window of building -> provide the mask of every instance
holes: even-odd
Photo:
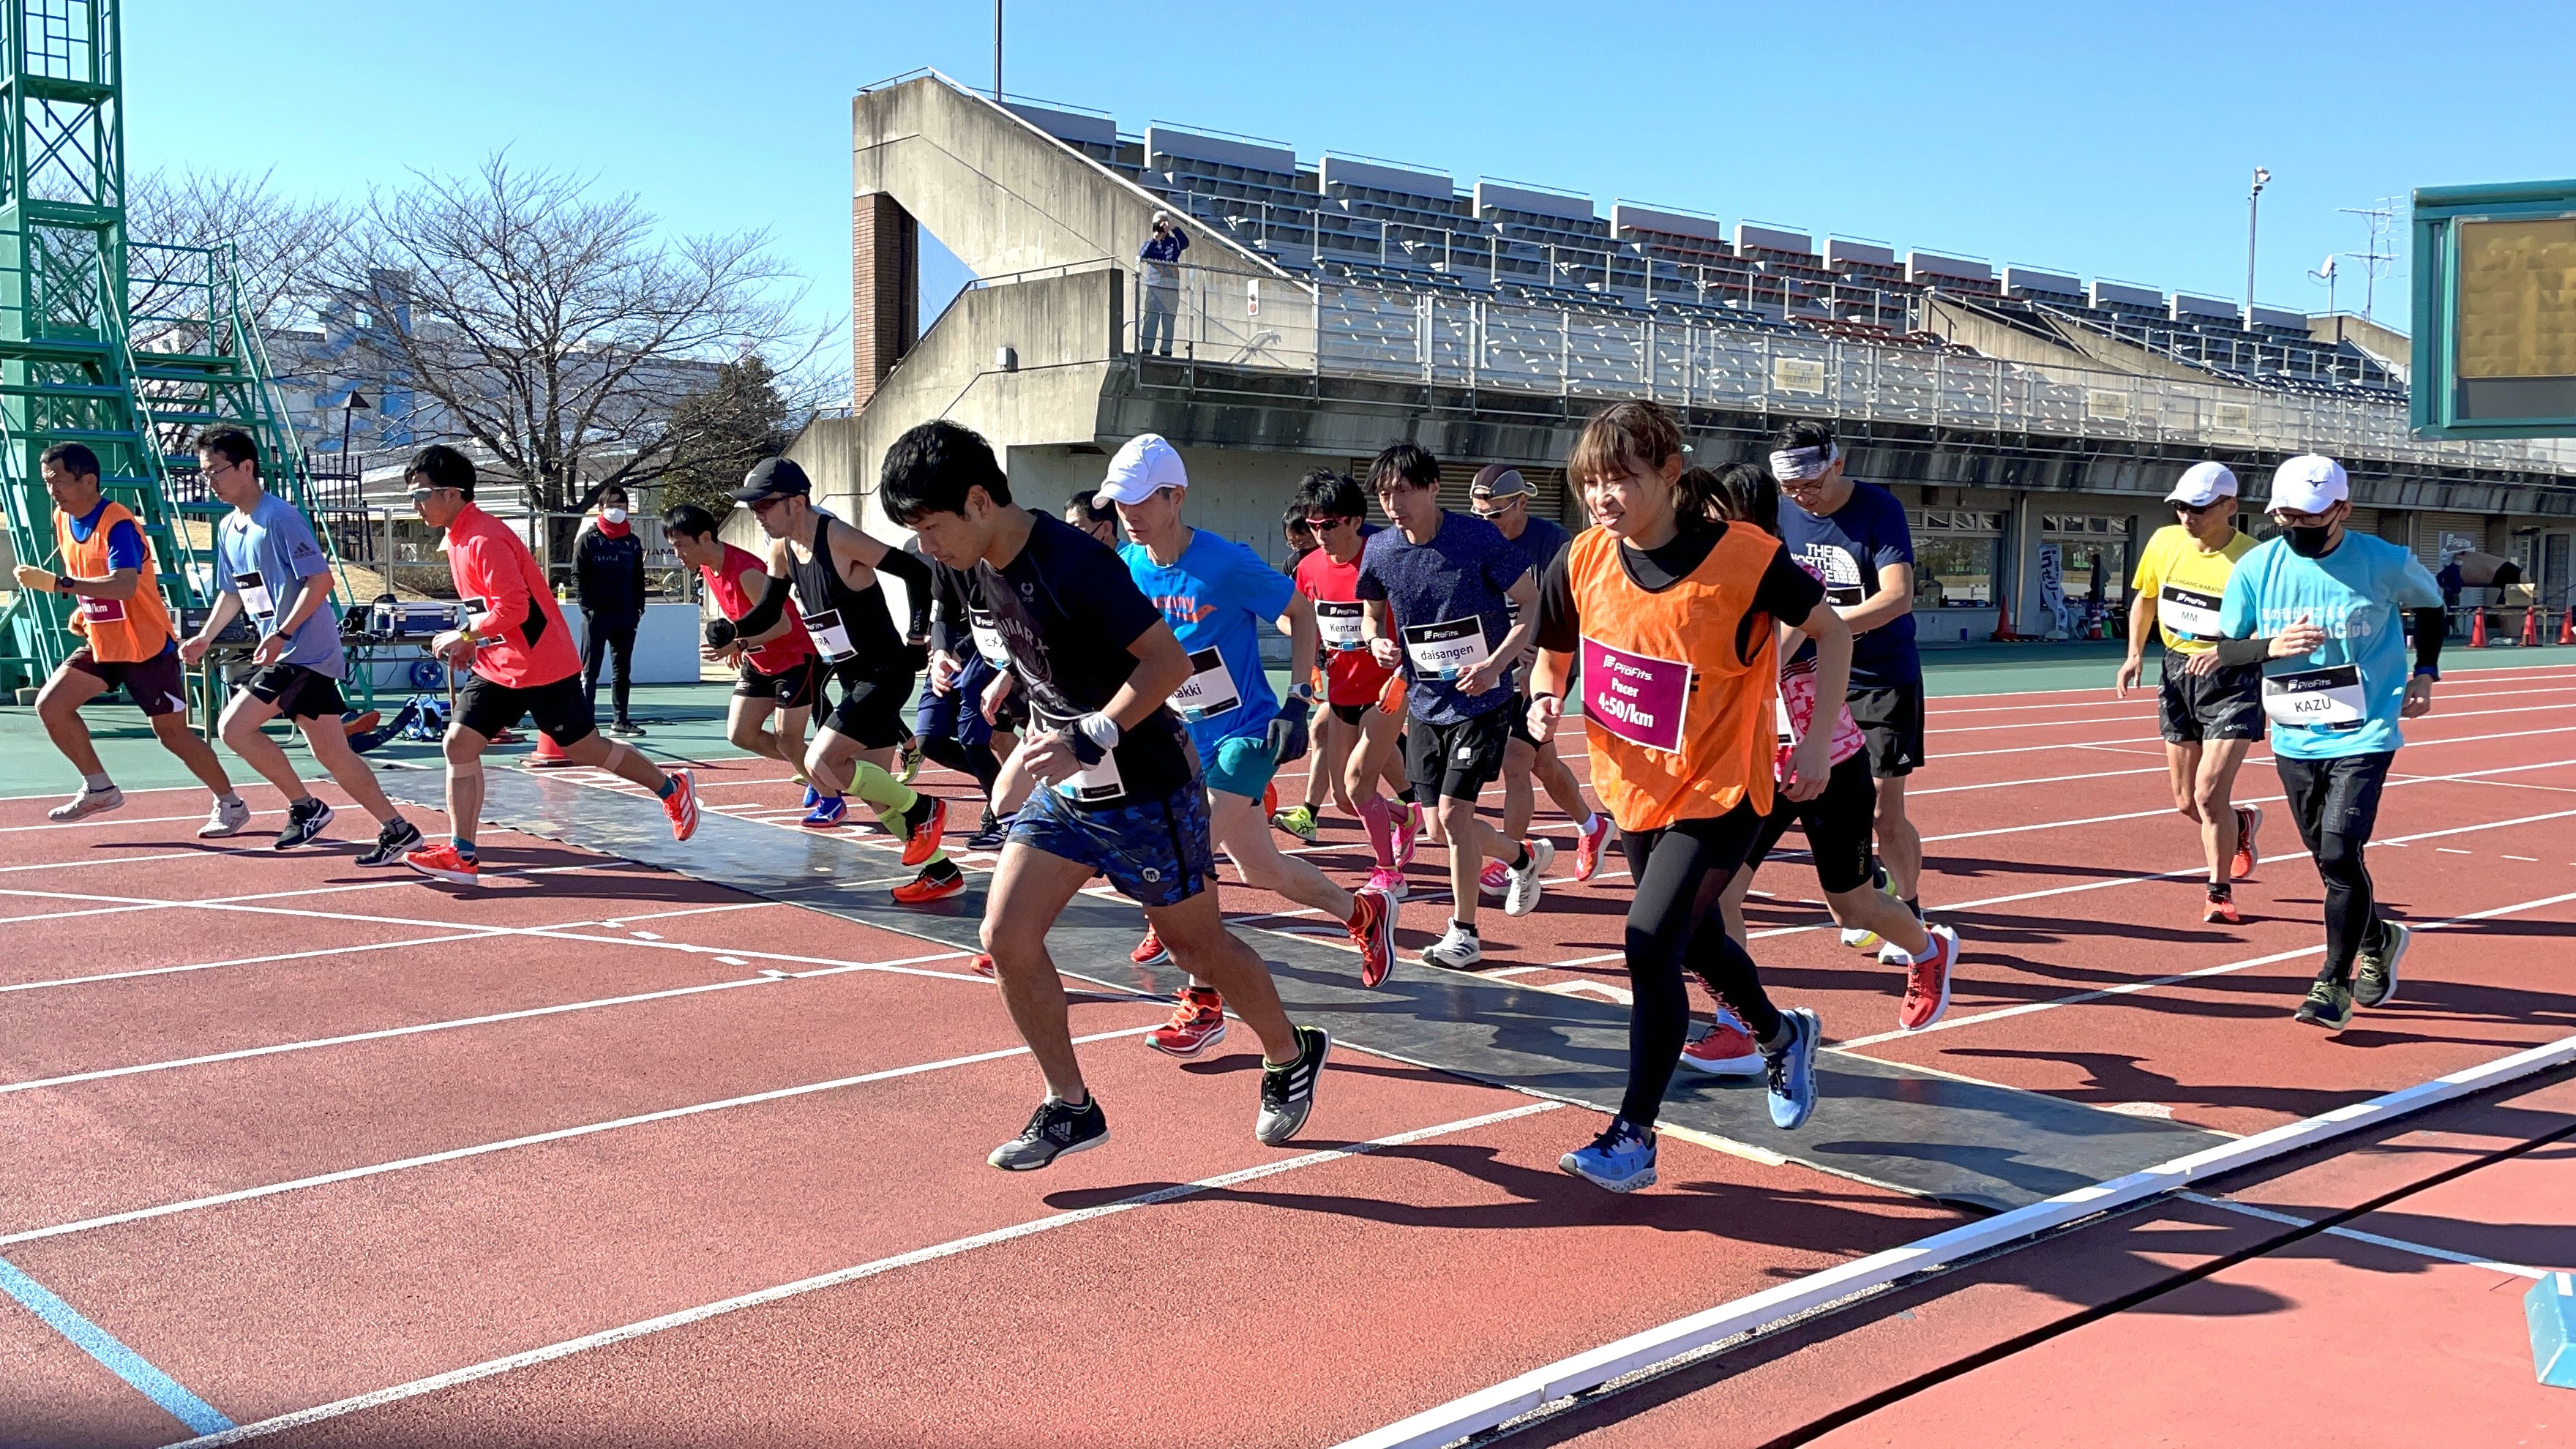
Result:
[[[2058,514],[2041,516],[2042,539],[2058,544],[2065,597],[2073,604],[2101,603],[2106,608],[2120,604],[2126,598],[2132,520],[2125,516]]]
[[[1992,607],[1994,599],[1994,582],[2000,562],[2005,519],[2003,512],[1931,508],[1917,511],[1913,519],[1916,565],[1916,604],[1917,608]]]

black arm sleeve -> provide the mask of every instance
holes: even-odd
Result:
[[[929,564],[901,548],[889,547],[875,568],[903,582],[906,587],[910,616],[906,639],[926,638],[929,631],[932,607],[933,579]]]
[[[787,580],[774,575],[765,575],[766,583],[762,598],[735,624],[738,637],[757,637],[776,626],[783,614],[790,594],[790,586]]]
[[[928,636],[929,645],[934,651],[960,655],[959,640],[966,627],[960,575],[946,566],[933,562],[932,613]]]
[[[1775,550],[1756,589],[1753,610],[1794,628],[1798,626],[1828,597],[1824,585],[1795,562],[1782,547]]]
[[[2271,638],[2250,638],[2239,640],[2222,640],[2215,643],[2214,650],[2222,667],[2232,667],[2260,663],[2270,657]]]
[[[1570,586],[1570,547],[1559,550],[1547,565],[1539,584],[1537,647],[1550,652],[1572,653],[1579,644],[1580,624]]]
[[[2415,641],[2415,668],[2420,671],[2437,669],[2441,649],[2448,626],[2447,612],[2440,608],[2424,608],[2413,611]]]

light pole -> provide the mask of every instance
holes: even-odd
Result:
[[[2255,301],[2256,253],[2260,193],[2272,177],[2268,169],[2259,165],[2253,170],[2249,201],[2248,264],[2245,300],[2247,325],[2251,326],[2251,315]]]
[[[1004,0],[995,0],[994,13],[994,67],[993,98],[996,104],[1003,102],[1003,14]]]

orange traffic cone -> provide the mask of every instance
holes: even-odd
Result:
[[[557,768],[567,766],[573,763],[549,735],[540,730],[536,735],[535,749],[525,763],[528,768]]]
[[[2576,603],[2571,603],[2563,615],[2558,633],[2557,643],[2562,646],[2576,645]]]
[[[2473,611],[2473,624],[2470,647],[2476,649],[2484,649],[2490,647],[2490,643],[2484,610],[2481,606]]]
[[[2537,626],[2537,606],[2526,607],[2525,625],[2519,640],[2519,646],[2526,648],[2537,648],[2540,642]]]
[[[2011,627],[2008,607],[1998,604],[1998,623],[1991,636],[1992,641],[2007,642],[2016,638]]]

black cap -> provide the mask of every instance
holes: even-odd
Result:
[[[750,503],[779,497],[810,495],[810,480],[799,465],[786,457],[773,457],[756,464],[747,474],[742,485],[730,495],[738,502]]]

